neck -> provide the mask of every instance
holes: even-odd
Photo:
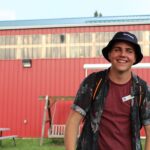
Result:
[[[114,71],[111,67],[109,73],[109,78],[114,82],[118,84],[123,84],[128,82],[131,78],[131,70],[124,72]]]

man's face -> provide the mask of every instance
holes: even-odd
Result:
[[[110,61],[112,64],[112,68],[116,69],[115,70],[123,72],[128,70],[132,68],[130,67],[135,63],[136,59],[136,56],[135,51],[133,45],[127,42],[123,42],[125,41],[121,42],[116,42],[113,46],[111,50],[108,55],[108,57]]]

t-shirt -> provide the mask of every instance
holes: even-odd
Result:
[[[98,145],[99,143],[100,150],[131,150],[131,134],[130,115],[130,100],[129,100],[125,102],[122,101],[122,97],[124,97],[130,95],[131,87],[131,80],[125,84],[117,84],[111,81],[110,81],[109,85],[109,89],[108,94],[105,101],[104,108],[100,123],[99,128],[100,126],[99,135],[100,139],[98,141]]]

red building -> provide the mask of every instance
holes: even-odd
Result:
[[[50,96],[75,96],[78,86],[85,76],[85,71],[82,65],[86,64],[109,63],[101,56],[101,50],[117,31],[129,31],[137,35],[144,54],[144,59],[142,62],[150,62],[150,15],[143,15],[141,16],[122,16],[108,17],[86,18],[55,19],[11,21],[0,21],[0,97],[0,127],[11,127],[11,134],[16,134],[20,137],[40,137],[41,135],[42,122],[44,105],[44,101],[39,101],[39,96],[49,95]],[[61,113],[56,112],[55,117],[56,122],[64,123],[68,113],[68,106],[66,109],[66,105],[61,104],[56,109],[60,111]],[[148,77],[149,69],[133,69],[137,73],[150,83],[150,79]],[[22,63],[29,61],[32,65],[24,67]],[[64,108],[61,112],[60,106]]]

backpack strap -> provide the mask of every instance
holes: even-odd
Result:
[[[99,87],[102,81],[102,79],[101,77],[97,85],[96,86],[96,87],[94,91],[94,93],[92,99],[94,100],[97,93]]]
[[[144,98],[145,98],[146,90],[146,82],[141,79],[138,77],[138,81],[139,95],[139,101],[138,99],[139,107],[140,107]]]
[[[93,100],[95,100],[96,94],[97,96],[98,91],[103,83],[104,79],[105,81],[106,74],[108,70],[107,69],[96,73],[95,81],[96,85],[95,85],[93,94],[92,99]]]
[[[142,98],[142,87],[143,86],[139,85],[139,95],[140,93],[139,98],[139,106],[141,106]]]

